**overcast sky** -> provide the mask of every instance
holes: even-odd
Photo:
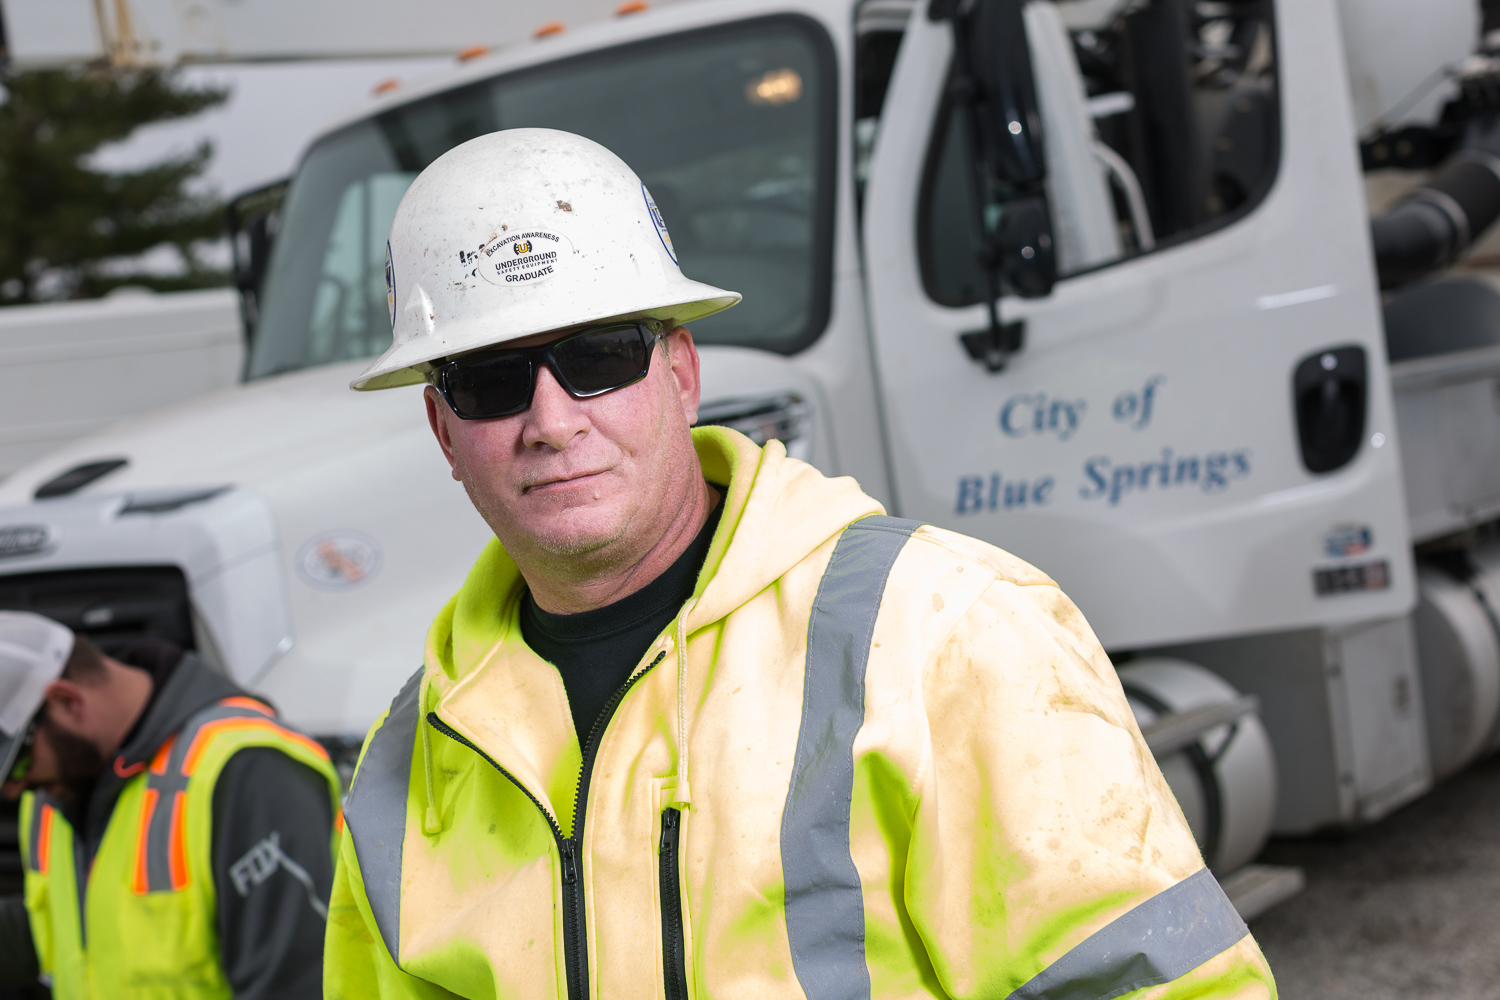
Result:
[[[366,100],[376,84],[392,76],[409,83],[450,64],[450,60],[425,60],[258,64],[230,66],[191,66],[181,70],[181,78],[189,84],[226,86],[232,93],[227,103],[193,118],[143,127],[126,141],[103,148],[93,162],[101,169],[133,169],[191,149],[205,137],[214,143],[214,156],[205,178],[207,186],[223,197],[287,176],[312,138],[332,120]]]

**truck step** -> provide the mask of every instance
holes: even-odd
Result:
[[[1248,864],[1220,880],[1222,887],[1243,920],[1250,921],[1301,892],[1306,883],[1303,869],[1295,866]]]

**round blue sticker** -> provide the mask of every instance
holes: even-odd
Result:
[[[663,217],[659,209],[643,182],[641,187],[645,202],[658,234],[665,249],[675,265],[679,262],[672,241]]]
[[[390,244],[387,240],[386,248],[385,271],[385,278],[387,289],[388,309],[391,323],[394,328],[395,308],[395,289],[393,264]]]

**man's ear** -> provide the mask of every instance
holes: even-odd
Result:
[[[86,696],[79,684],[65,678],[58,678],[46,687],[43,694],[49,718],[55,721],[63,728],[71,732],[78,732],[85,729],[89,721]]]
[[[701,395],[700,359],[691,333],[686,327],[676,326],[666,336],[672,372],[687,421],[690,426],[696,422]]]
[[[454,451],[447,421],[452,416],[452,412],[443,399],[437,388],[429,384],[424,389],[424,400],[429,425],[450,467],[452,478],[457,481],[463,481],[456,466]]]

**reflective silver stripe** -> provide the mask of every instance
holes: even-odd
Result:
[[[1009,996],[1009,1000],[1108,1000],[1137,990],[1175,980],[1234,945],[1249,931],[1209,869],[1205,868],[1141,904],[1098,931]]]
[[[785,889],[784,910],[793,965],[805,995],[812,1000],[859,1000],[870,997],[871,986],[865,958],[865,919],[860,878],[851,856],[849,830],[854,771],[853,742],[863,722],[865,673],[873,629],[891,566],[919,523],[877,515],[852,523],[841,536],[818,589],[809,619],[802,716],[792,774],[781,826],[781,851]]]
[[[33,791],[32,810],[28,833],[28,851],[23,863],[34,874],[43,874],[55,887],[62,872],[66,871],[73,880],[79,921],[80,941],[86,946],[87,928],[80,915],[84,912],[86,880],[77,874],[87,870],[83,857],[83,845],[78,838],[70,838],[73,855],[72,859],[57,853],[57,824],[69,825],[62,811],[62,801],[42,790]],[[49,832],[48,857],[48,871],[41,873],[42,811],[48,808],[53,811]],[[58,896],[59,907],[63,899]]]
[[[178,807],[178,796],[186,795],[191,777],[184,772],[186,758],[201,728],[211,722],[235,718],[273,719],[268,713],[238,706],[216,703],[192,715],[177,733],[162,774],[147,770],[147,788],[156,791],[157,795],[147,830],[145,843],[139,846],[145,857],[146,889],[147,893],[166,892],[186,888],[186,884],[174,886],[171,875],[170,857],[173,813]]]
[[[145,857],[146,889],[147,893],[168,892],[173,890],[170,865],[171,823],[177,797],[185,793],[187,778],[169,772],[166,776],[151,775],[148,779],[148,788],[155,788],[158,792],[149,821],[145,844],[141,846]],[[180,783],[178,789],[164,786]]]
[[[40,868],[40,861],[39,842],[41,834],[41,819],[45,804],[38,793],[33,794],[28,835],[28,848],[25,859],[25,865],[31,872],[38,872]]]
[[[52,822],[64,821],[61,814],[58,801],[44,791],[38,790],[32,793],[32,806],[28,834],[28,848],[25,860],[26,867],[35,874],[40,872],[42,821],[44,809],[53,808],[56,813]]]
[[[397,695],[382,726],[371,738],[355,776],[344,809],[345,821],[353,841],[368,902],[392,961],[399,965],[400,889],[403,845],[406,823],[408,789],[420,713],[419,694],[425,668],[417,671]]]

